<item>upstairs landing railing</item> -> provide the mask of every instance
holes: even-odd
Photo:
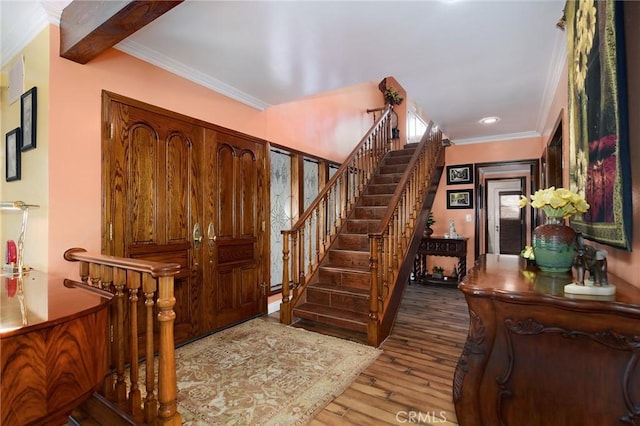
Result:
[[[431,122],[411,159],[377,231],[369,234],[371,279],[369,323],[367,329],[368,344],[378,347],[388,335],[396,315],[399,303],[399,292],[395,292],[395,287],[408,279],[408,266],[404,262],[416,252],[409,250],[417,228],[421,230],[426,218],[426,208],[430,210],[433,199],[444,164],[444,148],[442,144],[442,132],[434,129]]]
[[[82,286],[97,293],[107,291],[114,294],[110,321],[109,340],[112,346],[107,349],[107,359],[110,365],[105,366],[105,376],[101,392],[102,396],[139,424],[181,425],[181,416],[177,410],[176,399],[177,388],[175,362],[174,323],[175,318],[174,277],[181,269],[177,263],[163,263],[91,254],[80,248],[72,248],[65,252],[64,259],[79,263],[80,282],[65,280],[66,285]],[[140,379],[139,357],[145,353],[145,379]],[[155,344],[154,337],[158,334],[158,361],[157,380],[154,362]],[[139,296],[144,298],[144,312],[138,312]],[[144,401],[140,387],[141,380],[145,387]],[[141,339],[139,330],[143,330]],[[137,324],[140,317],[142,324]]]
[[[359,197],[369,182],[383,156],[392,149],[391,106],[386,106],[380,117],[351,153],[296,223],[291,230],[283,230],[283,273],[282,302],[280,310],[280,318],[282,323],[288,324],[292,323],[292,310],[301,296],[313,275],[317,270],[321,261]]]

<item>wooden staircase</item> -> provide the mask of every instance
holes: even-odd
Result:
[[[293,308],[293,316],[328,325],[335,326],[354,331],[366,333],[369,319],[371,283],[369,233],[378,230],[382,220],[416,149],[417,144],[410,144],[399,150],[391,151],[385,155],[374,175],[329,249],[328,254],[321,262],[317,273],[306,288],[306,301]]]
[[[306,319],[324,326],[336,326],[355,333],[365,332],[368,345],[377,347],[388,337],[396,317],[404,290],[410,276],[413,260],[420,241],[413,236],[422,230],[433,202],[444,166],[444,149],[441,132],[430,122],[419,144],[398,149],[392,135],[391,120],[392,106],[387,106],[382,115],[362,139],[290,230],[283,230],[283,257],[282,302],[280,306],[280,322],[291,325],[295,318]]]

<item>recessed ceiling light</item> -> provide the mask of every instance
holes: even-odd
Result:
[[[487,117],[483,118],[480,120],[478,121],[482,124],[493,124],[499,121],[499,117],[493,116],[491,117]]]

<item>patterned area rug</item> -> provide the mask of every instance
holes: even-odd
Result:
[[[178,387],[178,408],[183,417],[183,425],[303,425],[309,422],[317,412],[346,389],[362,370],[375,360],[382,351],[364,345],[260,319],[255,319],[199,340],[176,350],[176,360]]]

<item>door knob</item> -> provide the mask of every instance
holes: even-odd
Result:
[[[199,224],[197,222],[194,226],[193,231],[194,249],[198,249],[203,238],[200,228]]]
[[[214,226],[212,222],[210,222],[208,226],[207,234],[208,236],[209,244],[211,247],[216,240],[217,240],[217,236],[215,234]]]

